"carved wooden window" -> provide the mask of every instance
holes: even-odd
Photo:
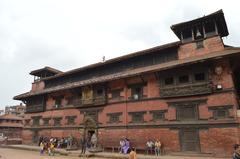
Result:
[[[226,118],[230,115],[228,115],[228,110],[226,109],[218,109],[220,110],[215,110],[214,113],[214,118],[218,119],[219,118]]]
[[[138,84],[129,86],[131,89],[131,99],[135,100],[139,100],[143,98],[143,87],[147,84]]]
[[[188,83],[189,81],[189,76],[187,75],[181,75],[183,76],[179,76],[178,81],[180,84]]]
[[[165,118],[165,114],[166,110],[157,110],[153,111],[150,111],[150,112],[152,115],[152,120],[155,121],[163,121]]]
[[[85,115],[90,117],[95,121],[97,122],[98,120],[98,112],[96,111],[88,111],[84,113],[86,114]]]
[[[33,124],[31,125],[35,126],[39,126],[40,124],[40,117],[35,117],[31,118],[33,119]]]
[[[58,108],[62,106],[61,102],[62,103],[63,96],[57,96],[59,97],[54,97],[55,101],[55,108]]]
[[[110,116],[109,117],[109,123],[116,123],[120,122],[120,115],[121,117],[122,113],[110,113],[106,115]]]
[[[76,116],[68,116],[66,117],[67,119],[67,124],[70,125],[74,125],[75,123]]]
[[[216,119],[221,119],[230,118],[230,115],[229,110],[232,109],[233,106],[229,105],[230,106],[226,105],[228,106],[215,106],[209,107],[209,111],[210,109],[213,113],[213,118]]]
[[[103,89],[97,89],[96,93],[97,91],[97,96],[103,96],[104,95],[103,92],[104,92]]]
[[[29,113],[36,112],[40,112],[44,111],[46,103],[46,99],[45,98],[41,96],[36,96],[38,97],[33,97],[25,101],[26,103],[26,112]]]
[[[177,119],[180,120],[196,120],[198,118],[197,109],[195,105],[188,105],[184,106],[179,106],[175,109],[177,109]]]
[[[121,93],[122,89],[115,89],[117,90],[113,90],[111,91],[112,97],[112,99],[120,99],[121,97]]]
[[[132,88],[132,96],[134,100],[137,100],[142,98],[143,92],[143,88],[141,87],[134,87],[136,88]]]
[[[56,117],[58,118],[53,118],[54,122],[54,126],[60,126],[61,124],[62,117]]]
[[[144,116],[145,112],[130,112],[129,114],[131,115],[132,119],[132,121],[130,122],[135,123],[139,123],[144,122]]]
[[[164,79],[164,85],[167,86],[174,85],[174,78],[172,77],[168,77]]]
[[[74,94],[66,100],[68,100],[68,105],[81,106],[82,104],[82,94]]]
[[[93,98],[93,91],[90,87],[86,87],[83,89],[82,96],[84,100],[88,100]]]
[[[43,118],[43,124],[44,126],[48,126],[49,124],[50,118]]]
[[[205,81],[205,73],[198,73],[194,74],[194,80],[197,82]]]

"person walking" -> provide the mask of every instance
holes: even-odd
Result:
[[[136,148],[132,147],[130,152],[129,155],[129,159],[137,159],[137,155],[134,149]]]
[[[148,140],[146,144],[146,152],[148,156],[149,152],[149,150],[152,155],[154,151],[154,147],[155,143],[151,140]]]
[[[123,139],[120,139],[119,145],[120,143],[120,147],[119,150],[120,148],[119,153],[123,153],[124,151],[123,152],[123,148],[125,144],[125,143]]]
[[[234,150],[233,157],[231,158],[236,159],[240,159],[240,145],[239,144],[235,144],[234,146]]]
[[[155,154],[156,156],[160,156],[161,142],[157,139],[155,142]]]
[[[81,141],[81,154],[85,154],[87,145],[87,142],[84,136],[83,139],[82,137],[80,143]]]
[[[43,155],[44,151],[44,145],[43,140],[40,144],[40,155]]]

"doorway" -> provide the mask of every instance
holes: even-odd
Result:
[[[188,152],[200,152],[199,139],[199,134],[198,129],[186,128],[180,130],[180,139],[181,151]]]
[[[90,138],[91,140],[92,135],[96,132],[93,130],[87,130],[87,138]]]
[[[33,131],[32,140],[33,143],[38,143],[39,138],[39,134],[38,131]]]

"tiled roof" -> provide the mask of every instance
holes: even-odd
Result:
[[[1,115],[0,118],[1,119],[9,119],[18,120],[22,120],[22,118],[12,114],[3,114],[5,115]]]
[[[41,72],[45,71],[46,72],[50,72],[54,74],[58,74],[63,72],[61,71],[60,71],[54,68],[47,66],[45,67],[40,69],[34,70],[30,72],[30,75],[35,75]]]
[[[218,33],[222,36],[227,36],[229,33],[227,27],[227,25],[225,19],[224,14],[222,10],[219,10],[215,12],[205,16],[192,20],[184,22],[179,23],[171,26],[171,28],[176,35],[177,35],[179,39],[181,39],[181,35],[179,31],[179,28],[181,31],[181,28],[189,28],[189,26],[201,24],[206,23],[204,22],[211,20],[209,19],[214,19],[218,24],[219,22],[219,24],[222,29],[222,31],[218,30],[221,31]]]
[[[57,74],[57,75],[45,78],[42,80],[47,80],[55,78],[58,78],[67,75],[72,74],[94,68],[99,67],[104,65],[113,63],[121,61],[138,56],[144,55],[149,53],[159,51],[170,48],[177,47],[178,47],[181,42],[179,41],[175,41],[177,42],[174,42],[162,45],[147,49],[132,53],[118,57],[109,60],[103,61],[105,62],[100,62],[83,67],[79,68],[64,72]]]
[[[239,54],[240,52],[240,48],[229,47],[222,50],[224,51],[219,51],[199,56],[184,59],[172,61],[160,64],[144,67],[126,71],[113,74],[109,75],[101,76],[102,77],[93,78],[76,82],[69,83],[49,88],[44,89],[44,90],[33,92],[28,92],[14,97],[15,100],[19,100],[32,96],[38,95],[45,94],[62,90],[64,90],[78,87],[102,82],[110,81],[123,78],[130,77],[143,74],[152,72],[161,71],[168,69],[185,65],[189,65],[195,63],[213,59],[216,58],[224,57]]]
[[[1,123],[0,124],[0,128],[3,127],[14,127],[17,128],[15,127],[22,128],[23,126],[23,124],[19,123],[18,123],[5,122]]]

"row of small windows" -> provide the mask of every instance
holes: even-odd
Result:
[[[129,112],[129,114],[131,117],[131,122],[129,123],[139,123],[144,122],[144,114],[148,113],[144,111],[140,112]],[[165,114],[166,110],[162,111],[155,110],[157,111],[150,111],[150,114],[152,114],[152,121],[163,121],[165,118]],[[121,113],[110,113],[108,114],[109,118],[109,123],[118,123],[123,121],[120,121],[120,116],[123,114]]]
[[[1,118],[0,123],[10,122],[8,123],[22,123],[22,121],[21,120],[17,120],[7,119],[2,119]]]
[[[206,80],[206,76],[205,73],[197,73],[193,75],[181,75],[177,77],[168,77],[164,78],[164,84],[165,86],[174,85],[175,83],[184,84],[189,83],[192,78],[194,82],[202,82]]]
[[[177,120],[198,120],[198,114],[196,110],[198,108],[195,106],[185,106],[183,107],[178,107],[176,110]],[[213,114],[212,118],[215,119],[224,119],[229,118],[231,117],[229,112],[232,107],[233,106],[227,106],[225,107],[219,107],[209,108],[209,109]],[[140,112],[131,112],[127,113],[131,116],[131,119],[130,123],[143,123],[144,121],[144,116],[147,112],[146,111],[142,111]],[[150,121],[164,121],[165,119],[165,114],[168,110],[156,110],[148,112],[152,115],[152,120]],[[107,114],[108,118],[109,118],[108,123],[121,123],[122,121],[120,120],[122,115],[122,112],[118,112],[116,113],[111,113]],[[76,124],[75,122],[76,116],[66,116],[67,121],[67,125],[72,125]],[[52,118],[54,122],[53,121],[53,126],[61,126],[61,123],[62,117],[54,117],[56,118]],[[40,117],[36,117],[38,118],[33,118],[33,122],[32,125],[35,126],[39,126],[40,124]],[[51,118],[43,118],[43,126],[49,126]],[[26,119],[28,120],[25,120],[25,125],[30,125],[30,119]],[[97,121],[97,118],[94,117],[94,120]]]
[[[76,116],[66,116],[67,121],[67,125],[74,125],[75,123]],[[53,125],[56,126],[60,126],[61,124],[62,117],[54,117],[56,118],[52,118],[53,122]],[[40,117],[36,117],[31,121],[33,121],[32,125],[35,126],[39,126],[40,124],[40,120],[41,118]],[[51,118],[42,118],[43,121],[43,126],[49,126],[50,124],[50,122]],[[30,119],[26,119],[25,121],[25,125],[30,125]]]

